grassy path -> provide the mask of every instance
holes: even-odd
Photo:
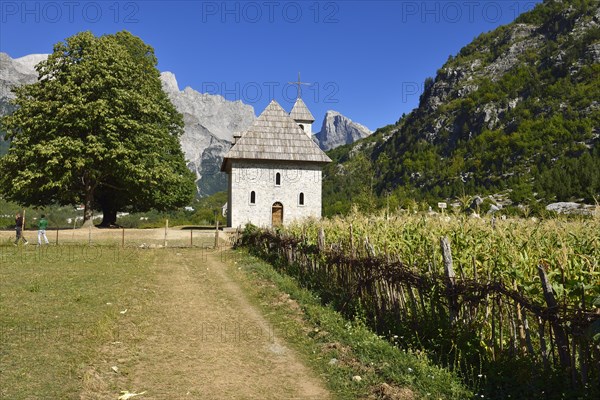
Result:
[[[103,355],[113,361],[104,364],[104,370],[115,365],[119,370],[110,377],[120,389],[146,393],[140,398],[147,399],[185,398],[198,399],[322,399],[329,397],[323,386],[300,361],[254,307],[249,304],[243,292],[229,277],[226,264],[219,261],[219,254],[182,249],[170,250],[170,257],[159,256],[155,258],[153,282],[147,289],[152,295],[149,301],[141,307],[130,309],[124,316],[141,330]],[[82,393],[82,398],[98,398],[93,385]],[[145,318],[139,319],[135,313],[142,313]]]

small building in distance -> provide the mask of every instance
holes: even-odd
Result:
[[[331,160],[312,139],[312,125],[314,118],[302,100],[298,97],[290,116],[274,99],[265,109],[252,125],[237,140],[224,158],[221,169],[228,174],[228,196],[227,225],[234,228],[244,227],[248,222],[258,226],[279,226],[295,220],[312,217],[320,218],[322,207],[322,167]]]

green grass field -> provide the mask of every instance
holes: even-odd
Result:
[[[0,248],[0,398],[15,399],[57,399],[78,398],[87,365],[92,362],[101,347],[118,340],[122,333],[119,321],[122,311],[145,298],[139,294],[139,289],[152,280],[152,274],[148,274],[146,265],[151,263],[152,253],[138,250],[113,247],[65,246],[38,249],[34,247],[4,247]]]

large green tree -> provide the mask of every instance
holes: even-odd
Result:
[[[193,174],[187,169],[179,141],[184,121],[162,89],[154,50],[138,38],[125,31],[96,38],[91,32],[79,33],[55,45],[53,53],[36,67],[39,81],[15,89],[17,111],[1,120],[11,142],[8,153],[0,159],[0,190],[7,198],[28,206],[85,204],[84,220],[89,220],[94,209],[102,209],[104,216],[103,225],[114,224],[118,210],[144,211],[152,208],[162,210],[185,205],[192,199],[195,191]]]

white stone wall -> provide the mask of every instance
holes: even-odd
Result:
[[[254,161],[232,160],[229,189],[228,218],[229,227],[242,227],[249,222],[258,226],[272,226],[272,207],[275,202],[283,203],[283,223],[287,224],[296,219],[311,217],[320,218],[322,204],[321,191],[322,175],[321,166],[301,163],[263,163]],[[256,193],[255,204],[250,204],[251,191]],[[299,193],[304,193],[304,205],[299,205]],[[280,185],[276,185],[276,176],[279,172],[281,179]]]

